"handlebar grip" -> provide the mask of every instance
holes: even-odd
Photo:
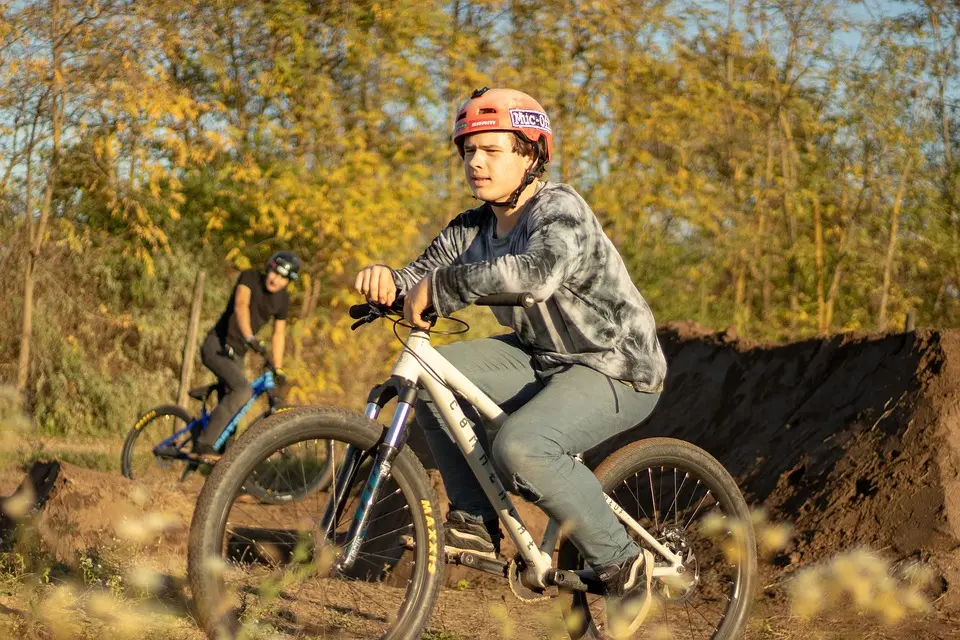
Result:
[[[482,306],[502,306],[530,308],[536,304],[535,297],[530,293],[526,292],[524,293],[507,293],[482,296],[477,299],[474,304]]]
[[[355,320],[365,318],[370,312],[371,308],[368,303],[362,303],[364,304],[354,305],[350,307],[349,312],[350,317]]]

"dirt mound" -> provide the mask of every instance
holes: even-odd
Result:
[[[105,549],[117,549],[129,543],[141,543],[184,548],[196,491],[174,483],[161,487],[132,482],[117,474],[92,470],[61,462],[42,503],[34,509],[33,522],[40,539],[41,548],[59,561],[73,566],[80,554],[102,554]]]
[[[798,540],[788,556],[777,559],[780,565],[809,563],[861,544],[901,558],[929,559],[940,571],[950,600],[960,603],[960,372],[960,331],[928,331],[882,335],[842,335],[779,346],[763,345],[737,339],[734,331],[710,332],[691,322],[661,326],[660,338],[670,366],[665,391],[650,421],[588,452],[587,462],[594,465],[617,447],[647,436],[671,436],[691,441],[715,455],[737,479],[750,503],[766,506],[772,518],[793,523]],[[533,529],[542,529],[542,517],[532,510],[533,521],[524,521]]]
[[[739,481],[749,502],[765,504],[775,518],[793,522],[797,536],[797,547],[785,562],[810,562],[855,545],[867,545],[902,558],[920,558],[934,562],[951,588],[950,598],[960,601],[960,425],[960,332],[931,330],[874,336],[842,335],[779,346],[765,346],[737,340],[730,332],[707,335],[694,327],[666,325],[659,334],[670,365],[664,394],[650,422],[590,452],[594,461],[623,443],[645,436],[667,435],[691,441],[715,455]]]

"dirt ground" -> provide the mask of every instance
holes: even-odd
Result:
[[[671,367],[665,392],[651,421],[588,454],[592,463],[625,442],[646,436],[672,436],[692,441],[716,456],[738,480],[749,502],[765,508],[770,519],[791,523],[795,540],[765,564],[747,638],[858,638],[923,639],[960,637],[960,483],[960,332],[924,331],[876,336],[846,335],[776,347],[744,342],[727,333],[714,334],[686,324],[664,326],[660,335]],[[44,606],[62,579],[77,582],[80,600],[103,589],[124,593],[124,603],[163,606],[173,617],[143,637],[202,638],[190,615],[190,592],[184,585],[187,528],[202,477],[182,485],[172,480],[144,484],[127,481],[108,465],[119,458],[120,443],[45,442],[46,454],[64,459],[108,461],[92,469],[65,463],[56,493],[36,518],[37,544],[58,563],[45,577],[40,566],[0,572],[0,637],[51,637],[50,616],[43,618]],[[921,561],[933,569],[929,611],[888,626],[843,604],[806,623],[792,616],[784,585],[800,570],[828,562],[837,554],[861,547],[871,548],[894,562]],[[493,578],[466,569],[449,567],[445,588],[424,638],[434,639],[563,637],[555,602],[523,604]],[[129,591],[138,567],[148,567],[167,578],[163,602],[133,597]],[[99,637],[111,613],[98,617],[74,602],[75,626],[60,637]],[[24,476],[21,468],[9,464],[0,471],[0,495],[9,495]],[[521,517],[536,534],[546,521],[532,505],[520,504]],[[434,473],[434,485],[445,505],[442,487]],[[155,527],[138,538],[136,527]]]

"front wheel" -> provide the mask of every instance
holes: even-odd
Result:
[[[142,480],[161,476],[179,477],[186,463],[176,459],[156,457],[153,452],[155,447],[187,426],[193,419],[185,409],[176,405],[163,405],[147,412],[140,417],[126,437],[121,456],[121,473],[129,479]],[[188,440],[191,434],[185,433],[180,440]]]
[[[267,629],[276,637],[388,638],[392,640],[417,640],[426,626],[440,587],[442,572],[442,535],[437,503],[424,469],[410,450],[400,452],[369,516],[369,527],[353,568],[342,572],[333,569],[350,531],[370,465],[362,463],[346,494],[330,541],[324,535],[321,521],[336,488],[336,480],[328,490],[317,491],[300,500],[271,504],[249,499],[244,490],[252,475],[283,453],[304,463],[283,462],[288,474],[307,467],[318,451],[332,451],[328,461],[337,480],[347,450],[374,453],[383,427],[358,414],[341,410],[303,407],[279,413],[251,427],[217,464],[199,496],[190,531],[188,574],[201,626],[212,638],[233,638],[242,630]]]
[[[690,443],[668,438],[653,438],[637,442],[616,452],[604,461],[595,471],[605,493],[660,542],[684,558],[685,573],[682,580],[653,578],[653,608],[636,636],[692,640],[731,640],[739,638],[746,624],[757,575],[756,545],[748,507],[734,480],[716,459]],[[570,636],[576,640],[609,638],[603,596],[562,591]],[[566,569],[584,569],[584,562],[573,544],[566,539],[559,550],[558,565]],[[657,565],[668,563],[654,551]],[[627,528],[634,540],[639,537]]]

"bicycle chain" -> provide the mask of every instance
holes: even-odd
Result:
[[[519,568],[515,558],[512,558],[507,565],[507,578],[511,591],[516,598],[522,602],[527,604],[531,604],[548,600],[553,597],[548,594],[539,594],[521,584],[519,578]],[[520,590],[530,594],[536,594],[532,596],[521,594]],[[514,579],[515,572],[518,576]]]

